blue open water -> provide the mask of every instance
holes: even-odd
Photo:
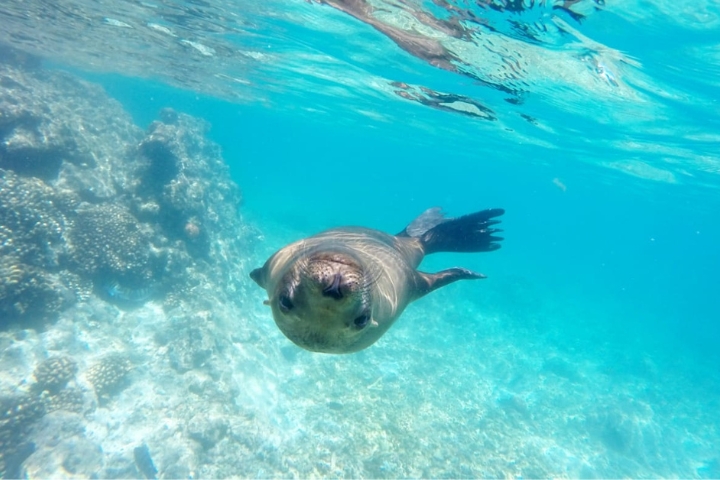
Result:
[[[453,216],[489,207],[505,207],[503,247],[498,252],[468,255],[440,254],[427,259],[421,268],[430,272],[458,264],[488,274],[487,281],[454,284],[410,306],[403,318],[362,359],[382,350],[383,360],[401,354],[408,397],[394,404],[398,411],[414,411],[413,397],[445,398],[473,388],[473,381],[486,381],[488,403],[457,411],[453,402],[424,435],[447,436],[446,428],[467,415],[467,429],[487,429],[488,440],[455,445],[442,454],[449,465],[495,459],[504,445],[533,445],[529,438],[539,438],[545,469],[514,466],[511,452],[503,469],[447,469],[449,476],[590,476],[720,477],[720,298],[720,176],[720,9],[712,2],[671,2],[648,5],[637,2],[579,3],[585,18],[576,21],[566,11],[536,6],[521,13],[480,7],[483,2],[375,2],[368,21],[328,5],[287,0],[267,3],[222,2],[215,7],[247,21],[216,19],[219,31],[161,22],[150,13],[124,17],[108,9],[105,16],[133,24],[136,31],[152,20],[215,49],[214,58],[186,48],[166,76],[158,64],[145,73],[116,51],[116,65],[90,63],[83,55],[58,51],[47,59],[56,67],[69,69],[103,85],[144,128],[167,106],[206,119],[243,196],[242,217],[263,231],[264,241],[255,263],[290,241],[336,225],[363,225],[395,233],[426,208],[440,205]],[[471,98],[492,110],[493,120],[440,109],[398,96],[390,81]],[[374,20],[439,41],[454,53],[455,70],[430,65],[371,24]],[[459,21],[479,37],[459,40],[418,15],[452,16],[451,4],[488,18],[486,23]],[[488,426],[474,427],[469,408],[485,409],[512,423],[514,439],[497,440]],[[423,475],[423,469],[402,470],[402,458],[358,473],[367,476]],[[252,52],[259,65],[239,65],[219,53],[222,45]],[[483,65],[524,61],[517,79],[488,73]],[[447,383],[420,383],[425,371],[434,372],[439,361],[444,372]],[[247,81],[218,85],[218,71]],[[321,361],[361,368],[363,363],[329,357]],[[533,41],[518,36],[522,26],[538,34]],[[225,21],[244,25],[239,31],[223,30]],[[161,50],[149,52],[149,60],[166,61]],[[348,383],[342,396],[352,396],[359,386]],[[402,342],[413,342],[413,351],[393,348]],[[486,53],[518,48],[505,57]],[[209,65],[207,84],[201,78],[204,64]],[[398,452],[410,448],[399,436]],[[273,322],[268,311],[257,322]],[[185,67],[189,77],[177,79]]]
[[[226,159],[244,194],[244,212],[257,222],[286,226],[304,235],[337,225],[367,225],[394,233],[429,205],[440,205],[454,216],[488,206],[501,206],[508,211],[503,218],[506,236],[502,251],[485,256],[450,255],[425,260],[436,269],[453,262],[486,271],[494,284],[501,278],[523,278],[541,296],[587,311],[641,339],[666,339],[701,361],[717,365],[720,340],[720,304],[714,294],[720,262],[720,227],[716,219],[720,206],[715,184],[695,185],[693,181],[673,183],[651,180],[582,160],[583,151],[564,151],[563,138],[554,138],[553,150],[509,142],[487,146],[483,137],[457,139],[418,131],[398,121],[387,125],[369,125],[349,112],[335,112],[350,123],[340,127],[259,107],[232,104],[199,95],[112,76],[104,86],[129,109],[140,124],[148,124],[163,105],[170,105],[211,121],[210,136],[221,145]],[[608,148],[601,129],[587,129],[588,156],[624,160]],[[431,123],[451,114],[420,110],[417,115],[427,114]],[[678,139],[675,144],[692,154],[693,142]],[[571,329],[583,329],[583,318],[575,318]],[[615,136],[620,126],[606,129]],[[474,293],[482,298],[484,285]],[[702,121],[692,127],[704,130]],[[708,118],[709,127],[718,119]],[[550,118],[559,115],[548,109]],[[473,129],[472,120],[464,126]]]

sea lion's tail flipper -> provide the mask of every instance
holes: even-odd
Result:
[[[421,297],[437,289],[459,280],[480,279],[487,278],[484,274],[479,273],[463,268],[455,267],[435,273],[430,273],[418,272],[422,282],[417,290]]]
[[[491,251],[500,248],[499,242],[504,238],[492,235],[503,230],[490,227],[501,222],[493,218],[503,215],[505,210],[497,208],[484,210],[457,218],[444,218],[441,209],[436,207],[426,211],[407,226],[398,236],[406,236],[420,238],[425,254],[440,252],[472,252]]]

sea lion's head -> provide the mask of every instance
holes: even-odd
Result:
[[[346,353],[354,350],[364,331],[373,327],[371,297],[372,278],[358,258],[349,250],[338,249],[332,251],[308,252],[292,263],[270,293],[270,302],[277,325],[288,338],[301,347],[312,351],[330,353]]]

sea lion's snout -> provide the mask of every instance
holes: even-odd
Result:
[[[343,294],[340,288],[340,286],[342,279],[342,275],[339,273],[335,273],[333,276],[330,284],[322,290],[322,294],[335,299],[338,300],[343,298]]]
[[[364,275],[364,270],[357,259],[343,252],[325,252],[310,257],[303,267],[302,277],[308,282],[313,284],[313,288],[324,298],[331,302],[340,301],[344,302],[350,298],[361,295]]]

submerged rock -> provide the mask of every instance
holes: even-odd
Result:
[[[146,479],[155,479],[158,471],[153,462],[148,446],[145,443],[133,449],[133,453],[135,464],[139,470]]]
[[[29,478],[49,478],[59,476],[81,478],[90,478],[97,477],[99,472],[103,465],[103,452],[101,446],[79,434],[68,438],[63,439],[57,444],[50,448],[40,448],[28,458],[24,465],[24,471]]]
[[[229,427],[228,423],[225,419],[217,417],[211,417],[206,414],[198,414],[188,423],[188,436],[199,443],[203,449],[208,450],[212,448],[226,436]]]

